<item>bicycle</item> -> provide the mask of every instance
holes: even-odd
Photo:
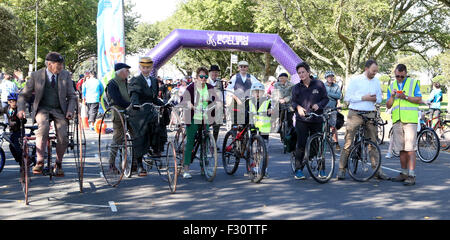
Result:
[[[116,188],[124,177],[131,178],[132,172],[133,161],[128,158],[133,156],[133,140],[131,134],[128,130],[128,120],[130,117],[128,110],[118,110],[115,106],[110,106],[105,112],[101,119],[99,130],[104,125],[112,124],[111,116],[117,117],[122,128],[123,132],[121,139],[118,140],[118,144],[114,142],[113,138],[108,134],[99,132],[98,148],[99,154],[101,172],[107,183],[109,185]],[[159,155],[157,156],[149,153],[143,156],[143,163],[147,169],[151,169],[154,163],[159,175],[169,183],[169,188],[172,193],[176,191],[177,175],[176,154],[173,142],[168,141],[165,148],[166,150],[166,155]],[[156,109],[160,110],[161,106],[156,106],[151,103],[145,103],[141,105],[134,105],[135,108],[141,109],[148,105]],[[109,163],[110,157],[113,157],[114,162],[111,164]],[[158,123],[160,118],[160,114],[158,114]]]
[[[448,120],[443,120],[443,116],[442,115],[447,113],[447,111],[445,110],[439,110],[439,116],[435,117],[432,115],[434,110],[429,108],[426,112],[424,112],[423,118],[425,122],[426,127],[431,128],[434,130],[439,137],[440,144],[440,148],[444,150],[448,150],[450,147],[449,143],[450,139],[450,128],[449,130],[450,121]],[[437,120],[435,124],[433,126],[433,120]],[[428,114],[431,117],[427,118]]]
[[[246,159],[246,169],[249,174],[248,175],[251,181],[257,183],[261,182],[265,175],[268,163],[268,157],[267,148],[263,139],[259,132],[259,129],[252,124],[246,123],[248,124],[240,125],[240,124],[232,126],[232,129],[226,133],[223,141],[222,156],[223,168],[228,175],[232,175],[237,171],[241,158]],[[233,111],[238,111],[238,109],[233,109]],[[246,99],[247,102],[250,99]]]
[[[423,114],[419,124],[420,128],[417,133],[417,138],[416,142],[417,146],[416,154],[422,162],[429,163],[433,162],[439,156],[440,148],[440,141],[438,136],[435,131],[431,128],[427,127],[426,123],[427,121],[425,116]],[[391,154],[397,158],[401,155],[393,149]],[[389,138],[392,139],[393,131],[392,127],[389,133]]]
[[[366,124],[371,123],[377,125],[378,123],[375,118],[371,118],[363,116],[371,112],[358,112],[358,115],[362,117],[364,123],[358,127],[356,134],[353,141],[353,145],[350,150],[347,166],[349,174],[354,180],[362,182],[370,180],[378,172],[381,165],[381,152],[377,143],[374,142],[365,136],[365,133],[367,128]]]
[[[200,161],[201,172],[205,177],[208,182],[212,182],[216,175],[218,162],[216,142],[212,134],[206,127],[203,116],[202,118],[202,122],[194,137],[194,145],[193,149],[191,153],[191,163],[193,163],[194,159],[199,159]],[[186,138],[186,130],[184,126],[180,125],[174,137],[174,141],[176,148],[177,155],[178,175],[182,173],[184,159]],[[215,106],[212,106],[208,108],[201,108],[201,116],[215,108]],[[198,157],[197,152],[200,147],[200,153]]]
[[[329,122],[331,115],[334,112],[341,109],[340,107],[336,108],[325,109],[323,114],[309,113],[305,116],[307,119],[315,116],[323,119],[322,127],[322,131],[320,133],[316,133],[312,135],[307,138],[307,142],[305,148],[305,153],[303,161],[306,164],[308,171],[315,181],[319,183],[325,183],[329,181],[332,177],[334,172],[335,166],[335,155],[333,146],[333,142],[331,138],[331,134]],[[291,167],[292,165],[295,172],[295,151],[293,151],[291,159]]]

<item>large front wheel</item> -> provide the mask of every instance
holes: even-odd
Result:
[[[377,144],[369,140],[364,140],[356,143],[351,149],[350,153],[348,157],[348,168],[349,174],[354,180],[362,182],[370,180],[378,171],[381,165],[381,152]]]
[[[329,181],[332,177],[334,172],[335,164],[335,156],[333,148],[331,142],[327,139],[324,140],[322,134],[315,134],[308,138],[307,144],[305,150],[305,155],[306,163],[308,170],[310,174],[317,182],[321,183],[325,183]]]

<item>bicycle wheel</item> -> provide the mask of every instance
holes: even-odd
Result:
[[[333,175],[335,166],[335,157],[333,148],[331,142],[327,139],[324,140],[322,134],[315,134],[308,138],[307,144],[305,150],[305,154],[306,164],[309,172],[313,179],[320,183],[325,183],[329,181]]]
[[[417,156],[418,154],[420,160],[426,163],[430,163],[432,162],[438,157],[440,149],[440,144],[439,139],[436,133],[433,129],[429,128],[425,128],[420,132],[419,133],[417,137]]]
[[[203,140],[204,140],[201,145],[200,158],[205,176],[207,181],[212,182],[216,176],[216,172],[218,163],[217,156],[217,149],[214,137],[213,136],[209,131]]]
[[[364,145],[362,141],[356,143],[351,149],[348,159],[348,170],[349,174],[354,180],[363,182],[369,180],[376,174],[379,169],[381,165],[381,152],[377,144],[369,140],[364,140]]]
[[[252,182],[258,183],[262,180],[265,175],[266,170],[268,163],[267,149],[263,138],[259,135],[254,135],[251,140],[250,150],[250,157],[248,163],[249,176]]]
[[[4,150],[0,147],[0,173],[3,169],[6,161],[5,153]]]
[[[378,145],[380,145],[384,143],[385,126],[381,124],[378,124],[377,129],[377,141]]]
[[[228,175],[231,175],[235,173],[238,168],[240,160],[238,153],[237,145],[238,143],[234,140],[236,136],[236,132],[232,130],[231,130],[226,133],[226,134],[223,141],[222,154],[222,159],[223,167],[225,171]]]
[[[389,138],[390,140],[388,141],[393,141],[393,128],[391,128],[389,132]],[[395,157],[399,157],[400,155],[400,153],[395,151],[395,149],[392,149],[392,155]]]
[[[173,142],[168,142],[167,144],[165,162],[164,166],[165,166],[166,173],[170,191],[173,193],[176,191],[178,175],[179,173],[178,169],[177,156]]]
[[[287,121],[283,121],[281,125],[281,130],[280,134],[281,140],[283,144],[284,148],[283,146],[283,154],[286,154],[287,150],[285,144],[286,146],[285,138],[288,134],[288,132],[289,130]]]
[[[80,192],[83,192],[83,176],[85,160],[86,146],[86,139],[84,129],[82,123],[80,114],[78,113],[74,119],[69,127],[69,145],[68,150],[70,149],[73,155],[76,167],[77,173],[77,180],[79,184]]]
[[[295,152],[297,151],[292,151],[290,159],[290,164],[292,172],[295,174],[296,168],[296,159]]]
[[[440,137],[440,145],[442,150],[448,150],[450,147],[450,130],[446,130]]]
[[[182,149],[181,148],[183,144],[183,142],[185,138],[185,127],[180,125],[178,128],[176,133],[175,134],[173,143],[176,151],[178,153],[180,153]]]
[[[127,150],[127,159],[124,171],[124,176],[128,178],[131,178],[132,174],[133,158],[133,153],[132,140],[131,135],[127,132],[126,136],[127,142],[126,146]]]
[[[110,107],[105,112],[101,120],[100,127],[102,130],[103,124],[112,125],[114,129],[114,133],[117,137],[115,140],[111,134],[103,134],[99,130],[98,147],[101,170],[104,177],[108,185],[115,187],[119,184],[123,177],[127,164],[128,153],[126,128],[124,120],[118,109],[114,107]],[[105,118],[111,115],[113,119]],[[115,124],[112,124],[114,120]]]

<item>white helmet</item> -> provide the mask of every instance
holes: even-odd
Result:
[[[251,91],[258,90],[265,91],[265,87],[262,83],[258,82],[257,83],[253,83],[251,87]]]

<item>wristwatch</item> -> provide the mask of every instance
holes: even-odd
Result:
[[[408,100],[409,99],[407,95],[405,98],[405,100]]]

